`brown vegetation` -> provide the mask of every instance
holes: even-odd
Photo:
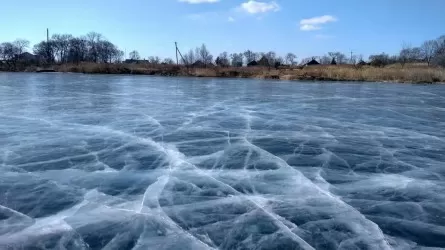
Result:
[[[168,65],[138,64],[109,64],[87,63],[82,63],[78,65],[74,64],[65,64],[54,67],[55,71],[97,74],[136,74],[166,76],[218,77],[239,78],[274,79],[289,80],[307,80],[330,81],[349,81],[398,82],[421,83],[445,83],[445,69],[436,67],[431,67],[421,64],[408,64],[403,67],[396,64],[382,67],[343,65],[318,65],[302,67],[281,67],[277,69],[270,69],[267,67],[219,67],[197,68],[188,68],[184,66]]]

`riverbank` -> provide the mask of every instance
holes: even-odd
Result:
[[[82,63],[78,65],[74,64],[53,65],[42,70],[50,69],[56,72],[67,72],[93,74],[132,74],[145,75],[168,76],[216,77],[245,78],[289,80],[341,81],[359,81],[382,82],[419,83],[445,83],[445,69],[420,65],[390,65],[383,68],[368,66],[359,67],[351,65],[320,65],[301,67],[280,67],[279,69],[263,67],[234,67],[188,68],[184,66],[168,65],[134,64],[110,64]],[[33,72],[41,70],[43,68],[32,67],[28,67],[22,71]]]

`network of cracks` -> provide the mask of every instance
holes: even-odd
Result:
[[[248,110],[230,110],[223,107],[214,107],[202,113],[193,113],[180,119],[133,115],[131,119],[117,120],[106,125],[93,125],[86,123],[7,115],[0,116],[2,131],[11,131],[2,136],[6,141],[0,150],[0,249],[405,249],[427,247],[445,247],[445,224],[444,141],[440,138],[405,130],[325,121],[321,118],[316,122],[298,122],[284,119],[274,120],[274,114]]]

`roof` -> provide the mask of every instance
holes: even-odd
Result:
[[[269,61],[266,56],[264,56],[258,61],[258,65],[265,66],[270,66],[269,63]]]
[[[306,64],[307,65],[319,65],[320,63],[314,59],[311,60],[311,61]]]
[[[246,65],[249,66],[257,66],[258,64],[259,63],[255,60],[254,60],[250,62]]]
[[[147,60],[139,60],[131,59],[127,59],[123,62],[126,63],[130,63],[128,64],[133,63],[149,63],[149,61]]]
[[[34,60],[38,59],[38,56],[30,53],[29,52],[25,52],[21,54],[16,57],[23,60]]]
[[[199,66],[197,67],[201,66],[205,66],[205,64],[200,60],[198,60],[191,65],[193,66]]]

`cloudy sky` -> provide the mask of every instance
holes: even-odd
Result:
[[[350,51],[367,56],[372,53],[386,52],[396,53],[404,42],[415,46],[427,39],[432,39],[445,34],[445,0],[378,0],[368,1],[346,0],[339,1],[327,0],[277,0],[273,1],[263,0],[83,0],[68,1],[52,0],[41,1],[24,0],[2,2],[2,15],[0,15],[0,41],[6,41],[21,37],[35,43],[46,38],[46,27],[53,33],[70,33],[74,35],[81,35],[91,31],[97,31],[128,52],[136,48],[143,57],[154,55],[174,57],[174,41],[178,42],[181,50],[185,51],[204,42],[215,56],[222,51],[239,52],[249,49],[256,51],[275,51],[279,54],[290,52],[297,54],[300,58],[323,54],[330,51],[340,51],[349,55]]]

